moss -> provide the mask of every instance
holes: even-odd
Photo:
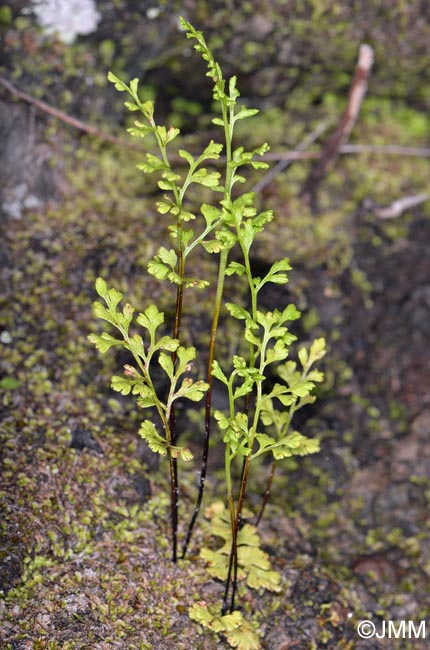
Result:
[[[146,183],[134,167],[141,155],[84,139],[78,144],[61,135],[68,159],[63,162],[68,191],[59,204],[42,213],[26,214],[22,222],[8,224],[8,238],[15,263],[8,295],[2,296],[2,304],[11,307],[2,319],[14,342],[2,348],[2,368],[20,384],[1,398],[4,417],[1,434],[7,490],[2,495],[13,528],[4,531],[4,557],[14,556],[12,571],[7,576],[7,619],[15,639],[30,639],[36,647],[45,648],[50,634],[55,632],[59,647],[72,648],[126,638],[130,648],[217,647],[217,640],[202,641],[186,615],[187,606],[198,598],[206,575],[195,562],[184,563],[179,569],[169,566],[166,536],[168,507],[163,474],[153,471],[148,474],[154,495],[150,503],[142,504],[131,477],[142,469],[142,449],[135,440],[140,417],[130,402],[112,397],[107,384],[120,359],[99,358],[87,345],[86,335],[96,327],[91,314],[95,276],[109,277],[140,308],[154,295],[171,314],[171,297],[158,282],[145,277],[144,266],[167,231],[153,208],[154,185]],[[315,461],[288,465],[275,481],[276,523],[285,522],[285,513],[301,528],[302,538],[289,549],[286,534],[278,558],[283,569],[299,571],[300,580],[285,576],[285,590],[302,588],[302,596],[249,598],[244,609],[255,615],[263,630],[269,618],[275,630],[286,616],[302,639],[308,638],[303,621],[306,615],[320,622],[315,648],[333,642],[347,647],[348,621],[335,630],[334,602],[321,602],[317,585],[342,585],[342,596],[356,618],[364,610],[356,582],[342,564],[356,554],[385,550],[387,540],[411,564],[411,575],[397,586],[406,593],[423,588],[417,575],[429,568],[419,557],[425,546],[424,535],[406,535],[399,529],[373,528],[366,538],[362,529],[369,525],[365,503],[358,498],[343,499],[342,487],[356,468],[348,449],[364,444],[359,435],[386,432],[384,407],[366,395],[353,399],[346,398],[331,409],[327,404],[303,425],[322,436],[325,452]],[[268,204],[277,210],[279,222],[266,230],[256,263],[267,262],[287,252],[304,273],[294,274],[289,293],[306,311],[314,299],[309,293],[324,268],[328,269],[328,280],[316,288],[334,301],[343,299],[345,275],[365,297],[373,291],[362,268],[356,266],[358,244],[381,247],[381,242],[400,240],[409,233],[411,222],[408,214],[392,224],[376,224],[370,219],[357,225],[353,218],[357,202],[368,196],[385,203],[422,188],[427,171],[426,162],[366,156],[342,160],[321,190],[322,214],[316,219],[296,198],[308,168],[298,164],[277,178],[269,193]],[[340,100],[316,108],[311,120],[291,126],[291,115],[303,110],[303,101],[322,92],[318,82],[315,89],[298,90],[286,102],[289,112],[275,107],[255,122],[252,131],[239,134],[250,142],[263,134],[281,149],[294,145],[320,118],[339,115]],[[389,106],[368,105],[354,134],[358,142],[406,141],[406,120],[413,121],[412,142],[418,145],[422,137],[422,121],[418,112],[402,107],[390,114]],[[338,313],[327,323],[318,305],[307,312],[304,330],[327,329],[333,340],[342,343],[344,317]],[[334,344],[326,396],[355,382],[351,363],[337,358]],[[58,65],[69,80],[85,49],[80,47],[63,59],[63,46],[56,44],[49,66]],[[198,313],[185,315],[190,337],[206,327],[210,293],[201,295]],[[102,452],[70,448],[75,426],[84,427],[99,444]],[[326,25],[334,14],[315,1],[308,10]],[[350,428],[335,428],[336,408],[352,414]],[[302,39],[309,31],[308,17],[303,15],[290,27]],[[336,6],[342,20],[333,29],[334,47],[339,45],[345,25],[344,8]],[[402,594],[381,599],[381,615],[389,613]],[[237,338],[233,328],[220,341],[222,349],[229,353]],[[48,46],[41,46],[26,74],[35,73]],[[392,420],[407,420],[397,401],[390,405]],[[350,546],[347,554],[336,539],[341,528]],[[184,482],[186,494],[194,492],[192,469]],[[56,97],[51,76],[47,76],[47,98]],[[72,95],[64,94],[59,104],[73,109]],[[256,58],[267,55],[256,41],[251,43]],[[312,554],[315,548],[326,565],[323,572]],[[266,544],[279,549],[278,530]],[[208,600],[218,595],[216,586],[206,587]],[[381,587],[374,583],[369,588],[376,598],[381,595]],[[349,67],[355,56],[352,46],[345,53]],[[337,75],[335,85],[344,88],[348,78]],[[313,80],[318,77],[325,65],[313,69]],[[91,593],[91,602],[73,600]],[[209,5],[199,2],[202,18]],[[226,14],[216,13],[214,24]],[[66,639],[67,627],[75,640]],[[205,272],[214,273],[210,262]],[[300,545],[314,545],[304,551]]]

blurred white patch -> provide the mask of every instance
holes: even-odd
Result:
[[[49,33],[57,33],[62,40],[69,43],[73,41],[77,35],[85,35],[93,32],[96,28],[101,18],[101,14],[98,11],[94,0],[33,0],[33,10],[40,25]]]
[[[163,9],[162,7],[151,7],[146,10],[146,14],[149,20],[150,19],[151,20],[156,18],[162,13]]]

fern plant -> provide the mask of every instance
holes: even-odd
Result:
[[[260,307],[260,291],[269,283],[286,284],[291,266],[287,258],[275,262],[262,278],[252,272],[251,248],[256,237],[273,217],[272,210],[257,212],[252,192],[239,192],[238,185],[246,181],[239,171],[249,165],[255,169],[268,167],[260,158],[268,149],[267,143],[249,152],[233,143],[235,124],[239,120],[252,118],[258,111],[241,105],[234,75],[227,81],[201,33],[181,18],[182,27],[207,64],[207,75],[213,80],[213,97],[220,109],[220,116],[212,120],[221,129],[222,143],[211,140],[198,157],[181,148],[178,153],[184,164],[172,167],[171,144],[179,134],[179,129],[156,124],[153,101],[140,99],[138,78],[126,83],[110,72],[108,77],[118,91],[129,95],[125,106],[141,116],[128,131],[137,138],[154,137],[159,154],[145,153],[145,161],[137,166],[146,174],[156,174],[163,197],[156,205],[159,213],[169,220],[170,242],[160,248],[147,267],[149,274],[176,286],[175,315],[168,335],[165,330],[165,317],[155,304],[149,304],[136,317],[134,308],[128,302],[120,309],[122,294],[98,277],[96,291],[102,300],[95,303],[94,314],[111,325],[117,333],[90,334],[89,339],[103,353],[114,347],[121,347],[129,353],[132,361],[124,366],[123,374],[112,377],[111,388],[125,395],[135,395],[139,408],[150,409],[153,416],[142,422],[139,433],[153,451],[169,458],[172,541],[172,560],[178,559],[178,513],[179,497],[178,460],[192,461],[192,454],[178,439],[175,411],[176,399],[186,399],[198,402],[205,398],[199,490],[180,555],[185,558],[202,502],[206,479],[211,423],[214,417],[224,445],[226,504],[215,502],[208,511],[213,536],[223,541],[221,548],[203,548],[201,553],[210,574],[225,581],[224,596],[218,607],[197,602],[190,610],[190,616],[210,630],[225,635],[232,646],[250,650],[260,646],[256,630],[236,609],[237,584],[243,580],[250,588],[280,590],[280,576],[272,570],[267,554],[262,551],[256,526],[243,521],[244,503],[255,460],[269,453],[273,459],[257,526],[267,502],[276,465],[283,458],[308,455],[319,450],[319,443],[290,428],[296,410],[316,399],[311,393],[324,375],[313,366],[325,353],[324,339],[315,340],[309,350],[303,347],[298,350],[299,363],[288,360],[289,348],[297,338],[288,328],[301,315],[293,304],[267,311]],[[213,304],[205,378],[196,379],[192,373],[197,349],[182,345],[182,318],[189,292],[213,290]],[[230,359],[217,359],[216,341],[221,310],[242,323],[242,335],[236,354]],[[217,257],[218,270],[216,287],[211,288],[206,278],[195,277],[192,261],[201,253]],[[249,307],[223,301],[225,282],[243,282]],[[198,184],[211,189],[213,200],[200,205],[197,211],[188,199],[190,186]],[[224,386],[229,406],[227,412],[212,409],[212,388],[215,380]],[[223,173],[206,168],[207,163],[218,160],[224,154]],[[166,380],[161,389],[154,379],[161,368]],[[279,376],[279,382],[267,381],[268,373]],[[237,462],[241,476],[238,486],[235,481]]]

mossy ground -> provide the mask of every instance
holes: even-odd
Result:
[[[166,235],[166,228],[157,217],[138,172],[134,170],[134,154],[88,143],[67,145],[65,187],[62,202],[7,224],[9,266],[3,269],[2,326],[12,339],[2,346],[2,373],[16,382],[2,394],[3,500],[7,512],[2,527],[2,576],[7,596],[1,608],[7,648],[188,648],[212,648],[219,642],[200,634],[185,612],[195,598],[216,599],[221,586],[210,586],[198,561],[173,566],[169,559],[169,527],[164,466],[156,473],[143,443],[137,442],[138,415],[130,402],[109,393],[109,375],[117,370],[118,358],[101,358],[87,345],[86,334],[98,327],[90,313],[96,275],[106,277],[138,306],[155,299],[171,314],[171,298],[160,284],[144,274],[145,263]],[[425,467],[404,477],[402,485],[416,502],[415,515],[406,527],[399,512],[377,525],[371,510],[377,497],[383,501],[391,485],[389,476],[369,490],[360,482],[368,467],[382,465],[409,433],[410,416],[402,399],[391,396],[391,420],[385,395],[370,365],[366,382],[359,379],[356,359],[349,349],[358,329],[351,324],[351,309],[358,304],[364,316],[380,298],[369,277],[364,288],[354,282],[350,264],[363,265],[363,274],[375,258],[390,259],[398,246],[408,247],[416,241],[422,221],[409,214],[392,225],[355,224],[344,205],[355,198],[345,191],[331,211],[317,218],[309,215],[306,229],[294,213],[299,209],[293,192],[304,175],[298,169],[267,198],[279,208],[290,201],[294,215],[282,213],[283,250],[299,251],[300,271],[293,272],[290,294],[305,310],[304,337],[322,332],[331,339],[327,383],[318,407],[302,425],[322,438],[323,453],[279,474],[263,535],[276,567],[285,576],[282,596],[245,596],[245,609],[257,619],[266,648],[287,648],[294,638],[305,649],[310,639],[316,647],[359,648],[353,625],[361,617],[424,616],[427,532],[420,524],[427,501]],[[280,254],[280,231],[268,230],[260,246],[265,263]],[[366,161],[355,159],[346,162],[352,188],[371,173]],[[190,339],[195,340],[195,323],[206,324],[204,300],[198,313],[186,313]],[[186,481],[185,505],[194,489],[191,475]],[[339,183],[338,176],[347,174],[344,167],[328,181],[328,188]],[[328,249],[341,251],[324,265]],[[384,168],[375,182],[381,187],[387,174]],[[276,303],[285,297],[274,293],[265,299]],[[258,492],[250,492],[251,503],[258,507]],[[417,162],[415,178],[417,189],[422,167]],[[229,348],[233,342],[224,335],[221,347]],[[364,345],[370,345],[369,332],[362,331]],[[383,238],[383,244],[372,245],[371,236]],[[324,220],[334,220],[336,227],[323,227]],[[418,411],[424,397],[417,395]],[[423,432],[414,436],[422,444]]]
[[[220,640],[206,635],[188,618],[187,609],[196,599],[216,602],[223,587],[209,580],[196,554],[207,533],[201,523],[189,561],[175,566],[169,560],[169,520],[165,464],[158,467],[136,434],[140,418],[131,401],[109,391],[109,377],[127,361],[113,355],[101,358],[88,344],[87,335],[99,327],[91,313],[95,278],[100,275],[122,291],[140,311],[151,300],[173,316],[172,293],[145,272],[146,262],[166,240],[167,228],[154,209],[157,187],[134,168],[141,155],[84,138],[79,142],[55,125],[44,136],[53,153],[52,164],[61,177],[60,199],[3,224],[6,263],[1,270],[1,413],[2,483],[0,495],[6,514],[1,523],[0,562],[4,595],[0,608],[5,649],[210,649],[223,646]],[[295,267],[287,290],[266,293],[267,308],[295,301],[304,314],[298,332],[304,340],[324,334],[331,345],[326,364],[327,381],[316,404],[298,424],[303,431],[321,437],[322,453],[299,463],[287,463],[278,475],[262,533],[263,544],[284,581],[281,595],[243,593],[244,612],[258,623],[264,649],[405,650],[408,640],[360,641],[354,629],[359,619],[428,621],[429,536],[428,521],[430,477],[428,369],[430,295],[428,254],[429,222],[425,209],[419,208],[387,223],[359,209],[364,197],[385,204],[405,195],[422,192],[429,172],[427,160],[364,155],[341,159],[320,190],[320,215],[312,215],[297,195],[310,167],[297,163],[268,186],[260,200],[278,214],[257,245],[255,264],[263,266],[287,254]],[[251,147],[268,138],[274,150],[294,146],[322,120],[338,116],[339,104],[328,101],[297,117],[306,93],[297,91],[283,110],[274,108],[241,135]],[[423,145],[423,115],[398,103],[366,104],[354,134],[357,142]],[[207,327],[212,295],[210,291],[195,300],[190,293],[184,322],[189,344],[197,344]],[[267,467],[257,467],[248,505],[259,508]],[[182,509],[190,510],[195,488],[194,472],[185,468]],[[222,494],[219,452],[213,447],[212,491]],[[235,343],[235,331],[223,328],[219,338],[220,350],[230,355]],[[194,450],[199,447],[195,412],[185,434]],[[202,275],[214,276],[213,260],[197,260]],[[187,136],[185,144],[199,148],[198,138]],[[52,51],[63,67],[63,49]],[[240,295],[240,289],[231,288],[228,296]]]

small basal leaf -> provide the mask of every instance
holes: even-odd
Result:
[[[255,566],[250,569],[247,579],[247,583],[250,588],[260,590],[264,589],[275,592],[281,591],[281,587],[280,583],[281,577],[278,572],[271,570],[265,570]]]
[[[203,600],[201,603],[197,603],[188,609],[189,617],[207,628],[219,633],[220,632],[229,632],[240,626],[243,620],[240,612],[234,612],[221,617],[220,607],[207,605]]]
[[[213,620],[213,614],[209,610],[206,603],[202,604],[195,603],[189,608],[188,613],[191,619],[199,623],[205,627],[208,627],[209,623]]]
[[[261,644],[258,635],[250,622],[243,619],[239,627],[227,633],[227,639],[230,645],[238,650],[261,650]]]
[[[238,545],[245,545],[249,547],[254,547],[258,548],[261,544],[261,540],[258,533],[258,529],[254,526],[250,524],[246,524],[239,530],[238,537]]]
[[[221,553],[207,548],[203,547],[200,552],[200,557],[208,563],[207,570],[210,575],[216,578],[221,580],[225,580],[227,576],[228,570],[228,559],[227,555]]]
[[[247,545],[243,545],[238,547],[238,560],[241,565],[249,568],[253,566],[260,568],[261,570],[268,571],[271,567],[269,559],[268,554],[259,548],[253,547]]]
[[[230,614],[227,614],[218,618],[214,618],[210,626],[215,632],[230,632],[234,630],[240,626],[242,622],[242,614],[237,611]]]

